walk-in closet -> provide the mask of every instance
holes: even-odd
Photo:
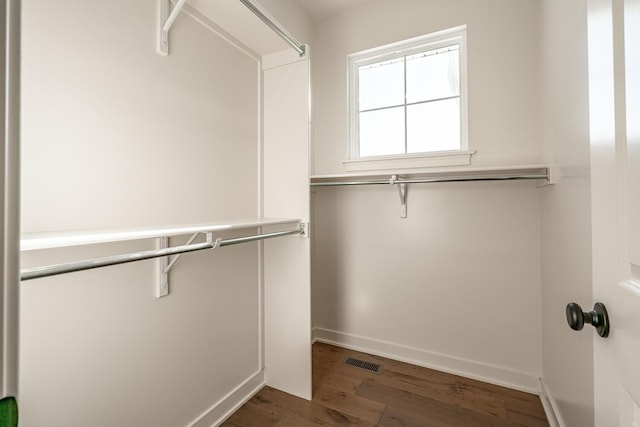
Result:
[[[601,427],[640,425],[640,214],[640,132],[636,118],[640,99],[640,0],[110,0],[8,0],[1,2],[2,111],[2,248],[0,426],[40,427],[387,426],[498,426]]]

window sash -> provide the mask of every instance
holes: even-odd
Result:
[[[403,157],[419,155],[432,155],[437,149],[416,153],[409,153],[407,135],[407,108],[416,105],[459,99],[459,124],[460,146],[452,151],[466,152],[468,148],[466,118],[466,40],[465,27],[458,27],[453,29],[384,47],[349,56],[350,80],[350,118],[349,159],[385,157]],[[415,56],[421,54],[432,55],[457,49],[459,57],[458,74],[459,79],[458,94],[453,96],[449,96],[412,102],[407,102],[407,82],[406,63],[407,57]],[[373,156],[361,155],[360,138],[360,114],[368,112],[381,111],[404,106],[405,128],[404,154],[377,155]],[[359,74],[360,68],[394,60],[403,60],[404,74],[404,103],[399,103],[360,110],[359,101]]]

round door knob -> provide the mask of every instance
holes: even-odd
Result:
[[[578,331],[583,329],[585,322],[595,327],[599,336],[606,338],[609,334],[610,325],[606,308],[603,303],[594,303],[594,309],[589,312],[583,312],[579,304],[575,303],[569,303],[566,308],[566,314],[567,322],[572,329]]]

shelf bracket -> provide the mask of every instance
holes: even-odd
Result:
[[[168,276],[170,271],[183,254],[177,254],[170,261],[169,256],[166,256],[159,258],[159,277],[158,286],[156,292],[156,297],[159,298],[169,295],[169,285]],[[221,238],[219,238],[214,242],[212,232],[206,232],[206,243],[212,243],[213,245],[211,249],[213,250],[220,246]],[[168,237],[159,237],[159,249],[168,248]],[[184,245],[190,245],[202,233],[198,232],[193,234]]]
[[[157,50],[160,55],[167,56],[169,52],[169,32],[173,24],[184,5],[187,0],[178,0],[173,10],[170,10],[170,0],[159,0],[159,16],[160,14],[159,23],[159,36]]]
[[[310,223],[306,222],[304,222],[299,224],[299,228],[301,232],[300,234],[302,237],[309,238],[310,236]]]
[[[392,185],[397,185],[401,205],[400,208],[400,218],[407,218],[407,183],[401,183],[395,182],[400,178],[396,175],[392,175],[389,182]]]

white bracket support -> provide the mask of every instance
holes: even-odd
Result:
[[[183,254],[177,254],[170,261],[169,256],[166,256],[159,258],[159,277],[158,286],[156,292],[156,297],[159,298],[169,295],[169,283],[168,276],[170,271]],[[206,243],[213,243],[212,250],[220,246],[221,238],[218,238],[214,243],[212,232],[206,232]],[[159,249],[163,249],[168,247],[168,237],[159,237]],[[190,245],[201,233],[194,233],[184,245]]]
[[[397,185],[401,205],[400,210],[400,218],[407,218],[407,183],[401,183],[395,182],[399,179],[397,175],[392,175],[389,182],[392,185]]]
[[[310,236],[310,223],[306,222],[307,223],[301,223],[300,222],[299,227],[301,231],[301,237],[309,238]]]
[[[172,11],[170,11],[170,0],[159,0],[159,36],[157,50],[160,55],[167,56],[169,52],[169,32],[173,24],[184,5],[187,0],[178,0]]]
[[[166,269],[168,265],[169,261],[169,256],[159,258],[159,275],[158,286],[156,290],[156,297],[159,298],[166,296],[169,292],[168,275],[163,273]],[[158,249],[164,249],[168,247],[168,237],[164,236],[158,238]]]
[[[541,187],[549,185],[556,184],[558,181],[560,177],[560,171],[559,171],[557,166],[553,165],[551,165],[547,167],[548,175],[548,179],[546,180],[537,180],[537,187]]]

